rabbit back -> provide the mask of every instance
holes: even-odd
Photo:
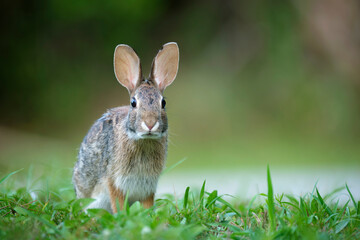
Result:
[[[111,109],[95,122],[83,140],[80,147],[77,161],[74,168],[73,179],[76,194],[78,198],[87,198],[91,197],[93,190],[103,177],[107,175],[107,171],[110,160],[111,161],[116,157],[114,152],[115,142],[115,128],[125,120],[128,110],[128,106]]]

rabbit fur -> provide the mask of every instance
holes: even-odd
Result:
[[[168,124],[163,95],[164,89],[174,81],[178,70],[179,52],[177,43],[166,43],[154,59],[149,79],[143,79],[139,57],[131,47],[121,44],[116,47],[114,55],[114,69],[117,80],[128,89],[131,101],[130,105],[110,109],[100,118],[95,122],[81,143],[77,161],[74,168],[73,181],[77,198],[94,198],[95,200],[87,208],[102,208],[114,213],[123,207],[125,197],[127,193],[129,204],[139,200],[145,207],[152,207],[159,177],[164,167],[167,153]],[[119,206],[115,205],[118,201]]]

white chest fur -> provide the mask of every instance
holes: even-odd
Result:
[[[128,194],[128,199],[130,203],[137,201],[144,200],[156,192],[159,175],[153,168],[151,163],[152,159],[149,159],[149,155],[143,152],[140,152],[134,156],[132,167],[130,173],[125,175],[120,174],[114,179],[114,183],[117,188],[121,190],[124,194]]]
[[[158,180],[158,176],[149,176],[133,175],[129,175],[127,176],[118,176],[115,180],[115,186],[119,189],[125,194],[129,193],[128,194],[128,198],[130,204],[136,201],[144,200],[150,196],[150,195],[155,193],[157,185]]]

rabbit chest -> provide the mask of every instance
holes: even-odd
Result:
[[[114,185],[125,194],[129,193],[129,202],[145,199],[150,195],[156,192],[156,189],[159,177],[164,166],[166,150],[162,142],[151,140],[142,140],[135,143],[137,144],[131,143],[130,145],[122,145],[118,150],[117,158],[114,162],[115,166],[111,169],[116,170],[112,173],[113,177]]]

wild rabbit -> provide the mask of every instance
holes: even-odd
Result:
[[[127,193],[130,204],[138,200],[147,208],[153,205],[159,176],[164,167],[167,151],[168,125],[165,107],[166,103],[163,97],[164,89],[172,83],[177,75],[179,59],[179,50],[176,43],[172,42],[164,45],[153,60],[151,72],[148,79],[143,78],[141,69],[140,60],[134,50],[129,46],[122,44],[116,47],[114,55],[114,69],[117,81],[129,90],[130,98],[130,105],[110,109],[99,119],[92,126],[82,142],[73,174],[73,183],[75,187],[77,198],[95,198],[88,208],[103,208],[113,213],[117,212],[116,202],[118,201],[121,210]]]

